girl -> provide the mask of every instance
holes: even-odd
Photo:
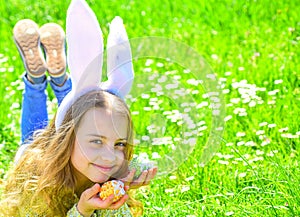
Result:
[[[99,199],[100,184],[112,179],[122,179],[126,184],[125,190],[149,184],[157,172],[156,168],[144,171],[137,180],[133,180],[135,170],[128,172],[128,161],[132,159],[133,149],[133,128],[129,110],[123,100],[124,96],[129,92],[132,82],[133,74],[130,49],[127,36],[121,19],[117,17],[111,23],[108,41],[108,81],[100,84],[103,46],[101,30],[94,14],[83,0],[73,0],[68,8],[67,21],[68,61],[71,78],[65,74],[66,60],[64,54],[64,34],[61,28],[55,24],[47,24],[38,29],[37,25],[31,20],[23,20],[17,23],[14,29],[14,38],[24,62],[26,72],[23,77],[25,88],[23,96],[22,119],[22,145],[16,156],[16,163],[10,172],[3,192],[0,207],[0,216],[132,216],[126,203],[129,195],[125,195],[118,201],[113,204],[113,195],[104,200]],[[46,69],[50,76],[50,84],[60,105],[54,120],[46,127],[48,121],[46,103],[47,98],[45,92],[48,81],[45,75]],[[40,43],[44,49],[46,56],[46,61],[40,51]]]

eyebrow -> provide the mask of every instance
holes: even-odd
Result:
[[[108,138],[102,135],[96,134],[87,134],[87,136],[89,136],[98,137],[103,139],[107,139]],[[127,140],[127,138],[119,138],[116,140]]]
[[[105,138],[107,137],[97,134],[87,134],[87,136],[91,136],[96,137]]]

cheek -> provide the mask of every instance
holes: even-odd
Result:
[[[125,157],[125,153],[122,151],[118,151],[120,152],[115,153],[117,162],[117,165],[115,173],[111,176],[111,178],[116,179],[118,179],[126,177],[128,172],[128,163],[126,163]]]
[[[77,154],[73,149],[70,159],[71,163],[77,170],[78,168],[78,164],[77,166],[78,162],[77,164],[78,159]]]
[[[120,164],[122,164],[125,159],[125,153],[122,151],[117,151],[116,154],[116,156]]]
[[[78,149],[77,145],[75,143],[74,148],[71,155],[71,162],[75,168],[79,168],[77,167],[80,166],[80,162],[82,161],[82,157],[81,154]]]
[[[82,149],[82,147],[76,142],[75,141],[73,152],[72,150],[71,158],[71,162],[74,167],[78,169],[83,168],[84,168],[89,161],[87,160],[91,157],[88,157],[88,155],[87,150]]]
[[[83,143],[78,143],[80,142],[76,141],[74,147],[74,152],[73,150],[74,156],[74,157],[78,157],[77,158],[82,160],[83,161],[89,161],[91,162],[95,160],[96,159],[99,152],[95,149],[91,147],[87,147],[89,146]]]

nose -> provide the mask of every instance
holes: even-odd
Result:
[[[116,159],[115,151],[113,147],[110,147],[107,146],[103,147],[100,151],[99,155],[101,159],[105,162],[110,163],[115,161]]]

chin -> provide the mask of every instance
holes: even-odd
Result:
[[[111,178],[109,176],[105,176],[105,178],[102,174],[102,177],[92,177],[90,180],[95,183],[103,183],[109,180]]]

